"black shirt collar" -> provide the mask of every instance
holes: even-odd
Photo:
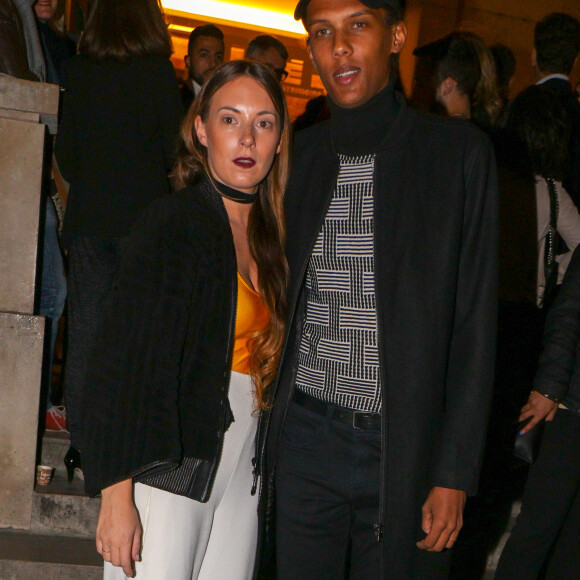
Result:
[[[392,126],[400,108],[400,104],[395,97],[393,85],[389,83],[386,87],[364,104],[355,108],[342,108],[335,104],[329,96],[329,101],[332,113],[331,124],[332,140],[338,153],[354,156],[376,153]]]

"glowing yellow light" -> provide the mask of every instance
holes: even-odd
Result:
[[[280,31],[292,36],[305,37],[305,31],[301,22],[294,21],[292,14],[263,9],[217,0],[162,0],[162,5],[166,10],[179,12],[213,19],[226,22],[236,22],[260,29],[272,29]]]
[[[193,27],[190,27],[173,24],[169,24],[169,29],[172,30],[182,32],[189,34],[193,31]]]

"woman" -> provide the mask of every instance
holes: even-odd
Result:
[[[71,447],[65,459],[70,481],[80,462],[80,451],[83,447],[83,430],[85,395],[93,387],[86,374],[101,321],[104,305],[110,293],[117,268],[120,244],[139,216],[152,200],[170,192],[168,174],[175,160],[175,147],[182,115],[178,85],[169,58],[173,47],[157,0],[94,0],[79,48],[79,55],[67,61],[60,75],[64,92],[62,120],[56,144],[56,156],[63,175],[71,184],[63,233],[63,241],[69,257],[68,300],[68,349],[64,384],[67,410],[67,426],[71,435]]]
[[[256,476],[252,472],[258,414],[268,407],[267,387],[275,374],[283,338],[287,267],[284,255],[284,228],[282,198],[287,176],[289,152],[289,123],[283,92],[272,75],[262,64],[234,61],[220,67],[209,80],[187,114],[181,134],[175,180],[182,190],[153,204],[131,234],[123,250],[113,305],[91,378],[96,389],[89,407],[85,473],[88,493],[102,492],[102,504],[97,533],[97,548],[105,560],[105,579],[121,578],[132,573],[133,560],[137,579],[187,580],[192,578],[241,580],[252,576],[256,551],[257,517]]]
[[[550,204],[558,217],[557,229],[570,251],[557,257],[552,286],[564,282],[553,307],[549,308],[544,330],[543,317],[538,327],[538,345],[526,368],[519,369],[525,382],[519,381],[520,391],[513,399],[517,405],[518,421],[528,421],[521,433],[526,433],[542,421],[546,421],[540,452],[535,464],[531,467],[524,491],[521,513],[503,552],[498,567],[496,579],[533,580],[541,575],[544,564],[548,560],[546,579],[564,579],[577,577],[580,564],[578,548],[578,533],[580,529],[580,473],[578,457],[580,441],[578,358],[580,310],[580,254],[577,249],[570,260],[572,252],[580,242],[580,217],[577,209],[559,181],[565,174],[568,138],[565,111],[551,90],[544,86],[533,86],[520,93],[507,109],[507,130],[511,129],[527,147],[529,164],[536,170],[536,205],[539,241],[537,307],[553,301],[548,277],[544,271],[544,256],[550,253],[546,240],[550,227]],[[522,202],[522,211],[512,219],[525,223],[528,212]],[[554,200],[550,203],[549,181]],[[523,335],[518,347],[526,344]],[[520,250],[518,259],[526,258]],[[542,337],[543,330],[543,350],[540,357]]]

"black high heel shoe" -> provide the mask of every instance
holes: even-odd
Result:
[[[64,462],[67,472],[67,476],[70,484],[73,480],[76,467],[77,468],[81,468],[81,455],[79,450],[70,446],[64,458]]]

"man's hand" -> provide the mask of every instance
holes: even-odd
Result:
[[[140,560],[141,539],[142,531],[138,513],[133,502],[132,492],[133,480],[127,479],[102,490],[102,501],[96,533],[96,541],[97,551],[102,555],[104,560],[110,562],[115,566],[122,567],[124,574],[129,577],[134,577],[133,562]]]
[[[466,493],[461,490],[439,487],[434,487],[430,492],[426,501],[422,508],[422,529],[427,535],[423,540],[417,543],[417,547],[424,550],[441,552],[444,548],[451,548],[454,544],[463,525],[463,511],[466,499]]]
[[[521,422],[529,417],[533,417],[522,430],[520,434],[524,434],[529,431],[544,418],[547,421],[552,421],[554,418],[559,404],[545,397],[534,389],[530,394],[528,401],[521,409],[521,413],[518,419]]]

